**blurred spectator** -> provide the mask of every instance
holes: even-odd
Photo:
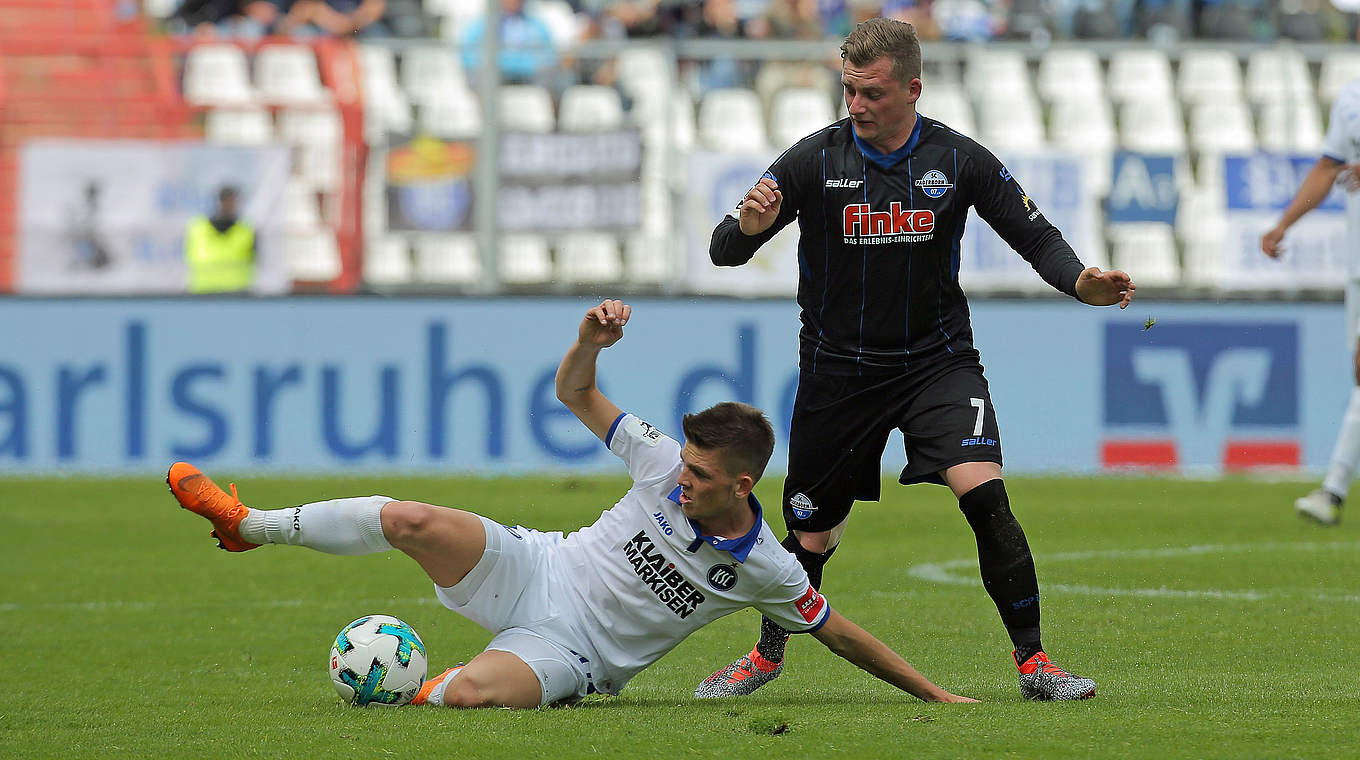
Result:
[[[83,185],[80,202],[67,208],[67,235],[71,242],[71,267],[75,269],[88,269],[95,270],[107,267],[111,262],[110,247],[106,239],[104,216],[100,202],[102,186],[98,180],[90,179]]]
[[[277,33],[296,36],[314,36],[321,35],[344,36],[352,35],[365,36],[387,36],[388,32],[380,21],[386,9],[386,0],[292,0],[285,17],[277,25]]]
[[[666,21],[658,0],[621,0],[617,2],[602,2],[598,11],[591,13],[598,19],[599,36],[615,39],[659,36],[666,31]]]
[[[1161,43],[1168,43],[1193,37],[1193,12],[1191,0],[1137,0],[1133,13],[1134,27],[1132,31],[1134,35]]]
[[[500,0],[499,45],[498,63],[503,79],[510,84],[523,84],[528,83],[547,84],[557,63],[557,57],[549,27],[542,19],[525,11],[522,0]],[[468,24],[461,39],[464,68],[470,73],[478,69],[481,62],[480,43],[486,32],[486,17],[482,15]]]
[[[185,235],[185,257],[188,276],[188,288],[191,293],[223,293],[247,291],[253,283],[255,270],[255,229],[238,218],[238,192],[234,187],[225,186],[219,189],[217,206],[211,216],[197,216],[190,220]]]
[[[938,40],[941,35],[933,14],[933,0],[887,0],[882,7],[882,16],[911,23],[916,30],[919,40]],[[1042,4],[1045,0],[1014,0],[1011,7],[1029,2]]]
[[[1331,39],[1343,39],[1347,36],[1343,19],[1331,4],[1321,0],[1286,0],[1275,4],[1275,14],[1274,25],[1279,37],[1309,42],[1318,42]]]
[[[718,88],[749,86],[756,64],[751,61],[743,61],[728,56],[698,61],[698,86],[701,93]],[[735,40],[744,37],[743,25],[738,17],[735,0],[702,0],[702,15],[697,36],[704,38],[727,39]]]
[[[279,3],[286,0],[184,0],[166,20],[169,31],[173,34],[195,34],[201,37],[221,36],[255,38],[268,33],[281,15]]]
[[[1054,4],[1057,29],[1060,37],[1072,39],[1111,39],[1130,34],[1129,20],[1135,0],[1057,0]]]
[[[1210,39],[1231,40],[1268,39],[1273,33],[1265,16],[1264,0],[1199,0],[1200,6],[1197,28],[1198,36]]]
[[[996,4],[987,0],[935,0],[932,7],[935,21],[938,25],[942,39],[953,41],[968,41],[976,42],[991,40],[999,30]]]
[[[814,40],[821,39],[823,35],[821,21],[818,13],[816,0],[771,0],[764,12],[750,22],[747,27],[748,37],[757,38],[795,39]]]

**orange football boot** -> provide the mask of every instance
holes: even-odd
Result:
[[[424,705],[429,703],[428,701],[432,693],[440,684],[453,677],[465,667],[461,664],[455,667],[450,668],[432,679],[425,681],[421,688],[411,702],[412,705]]]
[[[184,462],[175,462],[170,469],[166,480],[170,490],[182,507],[209,520],[214,528],[210,535],[218,539],[219,547],[227,551],[239,552],[257,548],[258,544],[247,542],[240,535],[238,527],[250,510],[238,498],[235,483],[230,484],[231,494],[223,490],[194,466]]]

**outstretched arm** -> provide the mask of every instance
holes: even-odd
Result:
[[[1320,204],[1330,192],[1341,171],[1347,165],[1323,155],[1313,166],[1302,182],[1295,196],[1286,207],[1278,224],[1264,235],[1261,244],[1262,250],[1267,256],[1278,257],[1282,252],[1281,243],[1287,229],[1308,212]]]
[[[939,702],[976,702],[977,700],[953,694],[936,685],[920,673],[909,663],[885,644],[837,612],[832,608],[825,624],[812,634],[832,651],[878,678],[914,695],[924,701]]]
[[[556,376],[556,397],[569,409],[602,441],[606,439],[610,426],[621,413],[620,409],[601,393],[596,384],[596,364],[599,353],[623,337],[623,328],[631,314],[631,307],[618,300],[606,300],[587,312],[578,329],[578,337],[561,361]]]

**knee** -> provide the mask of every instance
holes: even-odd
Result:
[[[422,535],[428,531],[435,517],[436,508],[428,504],[408,501],[392,501],[383,507],[381,516],[384,535],[395,547],[403,542]]]
[[[834,546],[833,541],[834,536],[832,531],[814,532],[792,531],[792,534],[803,549],[811,553],[824,554]]]

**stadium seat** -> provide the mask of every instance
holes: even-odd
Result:
[[[557,281],[562,282],[580,284],[615,282],[622,278],[622,270],[617,241],[613,235],[595,232],[573,232],[562,235],[557,245]]]
[[[1239,101],[1243,98],[1241,69],[1237,56],[1226,50],[1192,49],[1186,51],[1180,59],[1178,71],[1178,91],[1183,102],[1189,107],[1199,103],[1223,100]]]
[[[1053,48],[1046,51],[1039,60],[1036,81],[1037,92],[1045,101],[1050,103],[1069,100],[1082,100],[1088,103],[1105,100],[1104,79],[1098,55],[1092,50],[1085,48]]]
[[[1107,225],[1107,232],[1111,240],[1112,250],[1112,266],[1133,274],[1139,286],[1174,286],[1180,283],[1180,269],[1172,225],[1160,223],[1116,223]]]
[[[554,46],[560,48],[571,47],[580,41],[585,26],[577,17],[570,4],[564,0],[529,0],[525,5],[526,13],[535,16],[544,22],[548,29]]]
[[[622,127],[624,119],[622,103],[618,91],[611,87],[596,85],[571,85],[564,90],[560,100],[558,120],[560,128],[564,131],[573,132],[590,132],[614,130]]]
[[[1263,102],[1258,108],[1258,131],[1261,147],[1267,150],[1280,151],[1295,151],[1305,153],[1316,153],[1321,147],[1324,136],[1320,112],[1312,97],[1302,100],[1291,102],[1284,99]]]
[[[186,101],[193,105],[248,105],[256,102],[256,94],[250,83],[248,60],[241,49],[232,44],[203,44],[191,48],[186,55],[183,84],[183,91]]]
[[[395,56],[391,49],[377,45],[363,45],[359,48],[365,115],[365,132],[370,142],[379,142],[387,132],[408,133],[412,130],[412,114],[409,99],[397,83]]]
[[[1254,50],[1248,57],[1246,71],[1246,88],[1248,100],[1256,105],[1278,100],[1298,103],[1313,97],[1313,85],[1307,62],[1302,53],[1295,49],[1287,47],[1273,47]]]
[[[292,234],[307,234],[316,232],[322,229],[322,225],[316,193],[305,183],[297,179],[290,179],[285,186],[283,194],[282,214],[285,231]]]
[[[364,249],[363,278],[366,283],[379,286],[408,284],[411,280],[413,267],[410,247],[405,237],[400,235],[388,234],[370,240]]]
[[[480,279],[481,263],[475,236],[470,234],[423,234],[414,238],[415,282],[448,285],[472,285]]]
[[[778,91],[772,96],[769,121],[771,137],[777,146],[784,147],[792,144],[832,123],[835,119],[830,97],[828,93],[820,89],[799,87],[790,87]]]
[[[508,85],[501,88],[500,95],[500,118],[501,126],[508,130],[541,133],[548,133],[554,130],[556,121],[551,94],[545,88],[535,85]]]
[[[917,104],[918,112],[943,123],[955,131],[972,137],[978,134],[972,107],[962,87],[946,87],[936,86],[925,89]]]
[[[267,110],[259,108],[214,108],[205,115],[205,139],[209,142],[221,144],[244,145],[262,145],[270,143],[274,138],[274,128],[272,118]]]
[[[1183,193],[1180,198],[1176,219],[1176,231],[1184,252],[1183,274],[1186,283],[1194,286],[1213,287],[1219,286],[1222,269],[1222,250],[1227,231],[1224,201],[1221,189],[1205,188]]]
[[[1360,53],[1349,50],[1331,50],[1324,55],[1321,64],[1318,85],[1318,95],[1324,103],[1330,105],[1344,86],[1351,81],[1360,78]]]
[[[743,153],[763,153],[769,150],[761,104],[755,91],[743,88],[717,88],[704,95],[698,107],[697,134],[699,141],[703,146],[713,150]]]
[[[439,47],[417,46],[405,50],[401,57],[401,77],[402,89],[417,103],[423,104],[452,91],[470,91],[460,60],[451,47]]]
[[[998,97],[1010,99],[1027,98],[1033,99],[1033,90],[1024,54],[1014,50],[1005,50],[981,46],[973,49],[968,56],[965,83],[968,91],[978,100],[984,102]]]
[[[1119,132],[1120,144],[1126,149],[1141,152],[1180,155],[1186,151],[1186,135],[1180,109],[1175,100],[1169,98],[1164,100],[1130,102],[1123,105],[1119,113]]]
[[[295,174],[308,181],[315,189],[325,192],[333,191],[339,184],[343,129],[339,114],[332,109],[287,109],[280,112],[278,122],[280,136],[295,148]]]
[[[546,238],[536,234],[506,234],[501,237],[499,253],[499,272],[502,282],[508,285],[540,284],[548,282],[552,277],[553,265]]]
[[[1104,196],[1110,187],[1112,168],[1112,153],[1118,143],[1112,113],[1108,103],[1102,98],[1096,101],[1060,99],[1052,104],[1050,142],[1055,148],[1077,154],[1083,158],[1089,183],[1087,191],[1097,196]]]
[[[340,275],[342,268],[336,240],[333,232],[325,230],[306,234],[287,234],[284,238],[285,259],[290,277],[294,280],[328,282]]]
[[[675,77],[673,60],[664,53],[661,48],[648,45],[627,48],[621,51],[615,60],[615,67],[619,84],[623,91],[636,99],[650,93],[663,94],[672,90]]]
[[[470,21],[484,14],[486,6],[484,0],[423,0],[425,12],[440,19],[440,36],[444,39],[454,41],[459,40],[464,29]]]
[[[1010,150],[1022,151],[1042,149],[1045,144],[1045,134],[1037,102],[1031,97],[1006,97],[995,95],[980,102],[979,127],[982,142],[995,150],[1005,151]]]
[[[259,49],[255,57],[255,85],[261,99],[269,103],[284,104],[319,104],[331,101],[330,93],[323,87],[319,76],[315,55],[309,46],[295,44],[266,44]]]
[[[667,242],[665,236],[653,236],[645,234],[630,235],[625,244],[625,272],[630,283],[649,285],[663,284],[669,281],[671,276],[671,264]]]
[[[479,135],[482,126],[481,105],[476,95],[468,90],[453,89],[432,97],[419,107],[418,123],[422,131],[434,136],[449,139],[470,139]]]
[[[1190,115],[1189,144],[1196,151],[1210,153],[1243,153],[1256,150],[1256,137],[1250,112],[1245,103],[1235,100],[1223,99],[1200,102],[1191,107]]]
[[[1170,62],[1166,54],[1160,50],[1147,48],[1118,49],[1110,58],[1107,81],[1109,97],[1117,107],[1129,102],[1145,103],[1174,99],[1174,93]]]

